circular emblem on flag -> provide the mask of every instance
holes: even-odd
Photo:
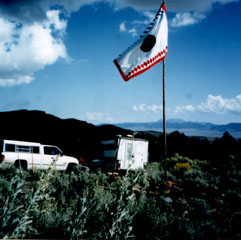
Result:
[[[148,35],[144,40],[140,48],[143,52],[148,52],[155,46],[156,42],[156,37],[153,35]]]

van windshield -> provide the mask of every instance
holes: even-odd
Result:
[[[61,155],[61,152],[58,148],[50,146],[44,146],[44,154],[49,155]]]

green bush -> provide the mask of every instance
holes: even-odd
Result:
[[[99,172],[94,173],[82,171],[80,166],[76,169],[75,174],[67,174],[54,170],[54,163],[47,171],[37,171],[17,172],[13,169],[0,169],[0,238],[36,238],[97,239],[197,239],[241,239],[241,232],[239,226],[241,208],[239,203],[241,199],[241,172],[237,158],[233,157],[232,167],[225,176],[215,175],[215,171],[208,172],[207,161],[192,160],[176,154],[168,160],[168,182],[164,182],[164,169],[160,163],[152,163],[148,165],[147,171],[128,171],[126,175],[116,177]],[[184,171],[180,174],[182,167]]]
[[[186,172],[192,169],[191,168],[191,167],[189,163],[187,162],[183,163],[178,163],[174,166],[174,170],[177,171],[181,171]]]

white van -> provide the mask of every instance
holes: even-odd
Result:
[[[63,153],[58,147],[50,145],[43,145],[39,143],[31,142],[18,141],[8,140],[3,140],[0,144],[0,150],[2,150],[1,154],[0,165],[13,165],[18,168],[27,169],[46,169],[50,166],[54,159],[57,159],[55,169],[70,172],[73,170],[74,166],[79,164],[79,162],[76,158],[64,155]]]

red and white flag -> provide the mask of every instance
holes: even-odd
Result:
[[[118,57],[114,61],[114,62],[124,80],[127,81],[134,77],[135,77],[146,71],[152,67],[156,64],[165,59],[167,53],[168,45],[167,47],[168,41],[168,27],[166,11],[166,6],[164,2],[155,17],[153,21],[148,27],[145,32],[141,35],[139,40],[137,41],[130,47]]]

